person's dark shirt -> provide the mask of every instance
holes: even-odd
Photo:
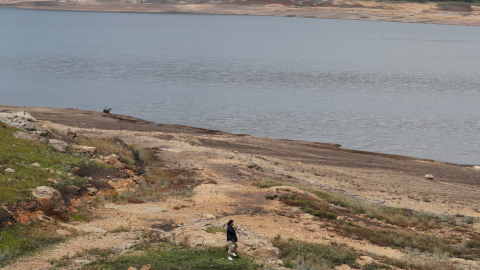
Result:
[[[234,240],[235,240],[236,243],[238,241],[237,237],[236,232],[233,228],[233,227],[229,225],[227,228],[227,241]]]

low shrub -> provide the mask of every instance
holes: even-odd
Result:
[[[272,242],[274,246],[280,249],[280,259],[283,260],[287,267],[295,267],[300,264],[305,265],[321,265],[325,267],[332,268],[335,266],[345,264],[352,264],[359,256],[356,251],[352,248],[336,246],[329,246],[325,245],[294,240],[282,240],[280,236],[276,236]]]

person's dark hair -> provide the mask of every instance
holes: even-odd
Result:
[[[228,224],[229,227],[233,222],[233,220],[229,220],[227,224]]]

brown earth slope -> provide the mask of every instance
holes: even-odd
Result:
[[[444,214],[457,214],[480,217],[478,197],[480,186],[480,171],[467,166],[401,156],[374,153],[343,149],[337,145],[298,141],[291,141],[232,134],[219,131],[175,125],[159,125],[130,117],[98,112],[69,109],[60,109],[0,106],[0,111],[27,111],[36,118],[67,126],[82,133],[106,138],[117,136],[132,144],[149,148],[154,147],[171,150],[163,153],[170,162],[179,166],[189,166],[194,163],[195,168],[202,163],[209,164],[208,160],[214,160],[215,165],[210,164],[222,177],[242,179],[243,172],[248,169],[244,165],[255,164],[265,169],[260,178],[265,178],[296,182],[323,187],[324,189],[355,196],[359,198],[387,205]],[[204,157],[196,162],[189,161],[193,154]],[[425,179],[425,174],[434,174],[434,180]],[[257,172],[249,174],[248,182],[255,178]]]

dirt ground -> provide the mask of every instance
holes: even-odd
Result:
[[[442,214],[459,214],[469,216],[480,217],[480,205],[478,198],[480,191],[480,171],[467,166],[401,156],[366,152],[344,149],[334,144],[272,139],[176,125],[159,125],[130,117],[83,110],[0,106],[0,111],[27,111],[36,118],[67,126],[80,133],[107,138],[117,136],[129,143],[148,148],[164,149],[161,153],[169,166],[200,168],[206,172],[211,171],[219,175],[217,179],[230,179],[236,182],[244,183],[266,179],[296,182],[323,188],[326,190],[350,195],[370,201],[386,205]],[[246,168],[253,163],[264,168],[264,172]],[[425,174],[435,175],[433,180],[425,179]]]
[[[478,200],[480,177],[480,172],[470,167],[415,158],[342,149],[338,145],[273,139],[233,134],[214,130],[172,125],[159,125],[131,117],[81,110],[0,106],[0,112],[26,111],[39,120],[51,121],[57,129],[74,131],[81,135],[99,138],[119,137],[128,144],[156,150],[156,154],[166,168],[194,168],[204,180],[215,180],[216,184],[202,184],[195,189],[195,196],[188,198],[170,198],[160,203],[116,205],[108,203],[95,210],[95,218],[88,223],[62,225],[64,229],[81,231],[88,227],[104,230],[100,233],[85,233],[31,257],[23,258],[2,269],[53,269],[50,262],[67,257],[77,258],[77,263],[60,269],[76,269],[86,262],[80,254],[92,247],[122,250],[140,241],[138,232],[181,224],[191,225],[193,218],[214,218],[222,223],[234,218],[240,226],[272,238],[279,234],[285,239],[291,238],[310,242],[343,244],[359,250],[393,258],[401,258],[406,255],[400,250],[387,247],[376,246],[364,240],[357,240],[338,235],[334,229],[298,209],[281,204],[278,200],[266,200],[265,195],[272,195],[273,190],[258,188],[251,184],[266,180],[276,180],[310,186],[357,197],[375,203],[435,213],[480,217]],[[427,173],[435,175],[434,180],[424,179]],[[131,228],[129,232],[117,231],[121,227]],[[260,166],[261,170],[248,167],[253,164]],[[387,226],[380,222],[368,226]]]

